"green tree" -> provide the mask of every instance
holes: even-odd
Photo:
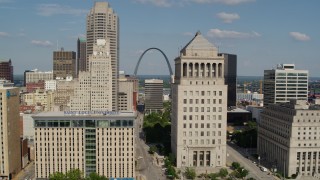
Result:
[[[220,169],[219,173],[218,173],[221,178],[225,178],[228,174],[228,170],[224,168],[223,168],[221,169]]]
[[[153,145],[152,147],[151,145],[148,152],[151,154],[153,154],[157,151],[157,147]]]
[[[56,172],[54,173],[49,175],[49,179],[52,180],[62,180],[66,179],[66,178],[65,174],[64,174],[60,172]]]
[[[90,175],[86,177],[85,180],[109,180],[109,179],[102,175],[101,176],[95,172],[93,172],[89,174]]]
[[[241,167],[237,169],[237,172],[236,177],[239,178],[245,178],[249,173],[250,172],[242,167]]]
[[[69,171],[68,171],[65,176],[66,176],[66,179],[71,180],[79,180],[83,179],[83,173],[78,169],[73,169]]]
[[[233,162],[232,164],[232,168],[235,170],[239,169],[241,167],[239,163],[237,162]]]
[[[187,167],[185,173],[186,177],[190,179],[195,179],[196,175],[195,169]]]
[[[216,173],[212,173],[208,175],[208,178],[211,180],[218,180],[219,176],[220,175]]]

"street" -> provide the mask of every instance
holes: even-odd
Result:
[[[149,148],[145,143],[140,137],[141,131],[142,133],[143,119],[144,115],[140,113],[139,112],[135,123],[135,128],[136,153],[135,158],[137,161],[136,172],[138,176],[145,178],[145,180],[164,180],[166,179],[164,173],[161,169],[161,167],[157,167],[153,162],[153,159],[148,152]]]
[[[242,153],[241,155],[238,151],[241,149],[234,150],[238,147],[236,146],[230,146],[228,143],[227,145],[227,152],[229,156],[227,158],[227,163],[230,164],[233,162],[237,162],[241,164],[241,166],[242,166],[249,171],[249,175],[246,177],[249,178],[251,177],[258,180],[262,179],[266,180],[267,179],[273,180],[271,179],[276,179],[274,176],[270,175],[268,175],[268,172],[262,172],[258,166],[252,162],[253,161],[249,159],[244,157]]]
[[[27,165],[24,169],[19,172],[18,175],[13,178],[13,180],[33,180],[35,177],[35,166],[34,162],[31,162],[31,163]]]

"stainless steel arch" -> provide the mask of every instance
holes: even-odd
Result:
[[[135,68],[134,75],[135,77],[137,74],[137,73],[140,62],[142,59],[145,53],[149,51],[150,50],[159,50],[157,51],[161,52],[165,59],[167,63],[169,69],[170,75],[173,75],[172,69],[168,59],[166,55],[165,55],[163,51],[158,48],[152,47],[153,48],[149,48],[143,52],[139,59]]]

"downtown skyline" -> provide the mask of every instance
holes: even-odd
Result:
[[[132,0],[124,1],[108,0],[111,6],[120,18],[120,70],[124,70],[128,74],[132,74],[139,58],[143,51],[151,47],[160,48],[168,57],[172,67],[180,49],[194,36],[195,32],[199,31],[212,43],[219,48],[220,53],[226,52],[238,55],[238,75],[263,76],[263,70],[270,69],[281,63],[296,63],[296,69],[305,69],[309,71],[311,77],[320,77],[317,49],[320,45],[319,26],[316,22],[316,17],[320,17],[320,12],[316,10],[320,2],[312,0],[307,3],[298,0],[290,1],[234,0]],[[76,51],[77,37],[85,37],[86,29],[86,16],[95,1],[83,0],[79,1],[69,0],[64,2],[55,0],[47,1],[31,0],[27,2],[15,0],[0,0],[0,59],[7,60],[11,58],[14,68],[14,74],[23,74],[24,70],[37,68],[44,71],[52,69],[52,52],[63,47],[67,51]],[[144,57],[139,67],[138,74],[160,75],[169,73],[165,60],[159,52],[149,52]]]

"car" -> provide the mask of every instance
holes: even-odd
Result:
[[[267,172],[267,168],[266,168],[262,166],[260,167],[261,171],[266,172]]]

